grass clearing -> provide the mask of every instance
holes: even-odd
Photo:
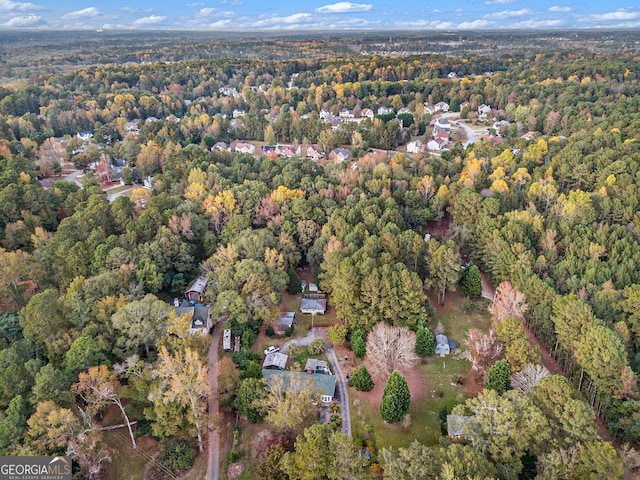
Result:
[[[441,411],[447,411],[476,393],[477,385],[467,379],[470,366],[469,362],[454,355],[443,357],[429,357],[416,366],[412,372],[411,378],[420,382],[418,395],[412,392],[412,404],[409,412],[410,421],[406,423],[388,424],[381,419],[379,409],[381,390],[377,388],[371,392],[365,393],[349,388],[352,420],[352,429],[354,437],[372,441],[375,448],[386,447],[406,447],[415,440],[429,446],[438,445],[441,434],[439,415]],[[435,317],[429,325],[433,332],[439,321],[444,328],[444,334],[456,341],[460,350],[469,328],[476,328],[486,331],[490,327],[491,318],[484,301],[479,300],[470,305],[460,293],[450,293],[447,297],[444,305],[435,305]],[[381,383],[387,380],[375,380]]]

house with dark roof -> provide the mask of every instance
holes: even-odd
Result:
[[[283,385],[282,387],[285,392],[292,387],[292,385],[300,384],[304,385],[306,382],[310,382],[310,386],[316,394],[320,396],[321,403],[330,403],[333,399],[335,393],[336,377],[332,375],[300,372],[294,372],[288,371],[263,369],[262,373],[268,384],[274,380],[271,380],[277,377],[282,379]]]
[[[194,334],[203,335],[207,335],[212,327],[210,313],[210,305],[200,305],[196,306],[189,303],[184,303],[180,307],[175,307],[175,311],[178,316],[190,315],[190,321],[191,323],[189,331]]]
[[[284,331],[285,329],[294,327],[296,323],[295,312],[282,312],[278,319],[278,327]]]
[[[448,339],[445,335],[440,334],[436,335],[435,342],[436,346],[435,347],[435,354],[442,356],[450,354],[450,347]]]

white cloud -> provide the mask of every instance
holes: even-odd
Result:
[[[33,3],[14,2],[10,0],[0,0],[0,10],[7,11],[15,11],[38,10],[44,8],[39,5],[31,4]],[[16,18],[24,18],[29,17],[28,15],[23,17],[13,17]],[[13,19],[9,20],[12,21]]]
[[[330,4],[322,6],[316,9],[316,12],[321,13],[342,13],[363,12],[370,11],[374,8],[372,4],[360,4],[349,2],[337,2],[339,3]]]
[[[601,14],[593,14],[582,18],[581,20],[590,22],[607,21],[624,21],[633,20],[640,17],[640,12],[635,12],[623,10],[616,10],[618,11]]]
[[[534,12],[528,9],[522,9],[518,10],[510,10],[486,14],[483,18],[500,19],[504,19],[517,17],[525,15],[530,15],[534,13]]]
[[[139,26],[152,25],[160,23],[166,20],[167,16],[150,15],[152,16],[143,17],[136,20],[132,23],[132,26]]]
[[[553,12],[568,12],[572,11],[572,8],[567,6],[553,6],[549,7],[548,11]]]
[[[490,21],[478,19],[471,22],[463,22],[457,25],[456,29],[470,30],[487,28],[495,25],[495,23]]]
[[[103,14],[96,8],[94,7],[90,7],[81,10],[70,12],[60,17],[64,20],[71,20],[89,18],[94,18],[99,16]]]
[[[300,24],[306,24],[312,21],[312,15],[307,13],[297,13],[287,16],[280,16],[276,15],[268,17],[263,17],[253,23],[253,27],[261,28],[262,27],[278,27],[283,24],[287,25]]]
[[[541,28],[550,28],[561,27],[566,23],[565,20],[559,19],[549,19],[535,20],[526,20],[514,23],[508,27],[511,28],[520,28],[525,29],[534,28],[532,29]]]
[[[201,15],[206,16],[211,14],[215,12],[216,10],[215,8],[207,7],[208,8],[204,8],[200,9],[198,13]]]
[[[184,6],[191,7],[197,7],[204,6],[204,3],[200,2],[195,2],[187,4]]]
[[[10,19],[1,25],[8,27],[25,27],[38,25],[43,23],[41,17],[33,14],[28,14],[30,15],[17,16]]]
[[[508,4],[515,3],[516,0],[488,0],[484,3],[488,5],[498,4],[503,5]]]
[[[416,29],[453,29],[457,26],[454,23],[445,21],[437,21],[419,20],[414,21],[410,21],[396,22],[395,26],[399,28]]]
[[[230,25],[231,24],[231,20],[226,19],[224,20],[220,20],[210,24],[209,25],[210,28],[224,28]]]
[[[244,4],[244,1],[242,0],[221,0],[220,4],[225,4],[237,6],[240,6]]]

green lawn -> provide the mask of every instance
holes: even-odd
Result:
[[[380,417],[377,402],[372,402],[369,394],[358,392],[350,387],[349,394],[351,403],[352,429],[354,437],[372,440],[375,447],[406,447],[415,439],[426,445],[437,445],[441,436],[439,413],[443,410],[449,410],[455,405],[463,402],[472,394],[467,389],[467,385],[457,383],[469,372],[469,362],[452,355],[443,358],[437,357],[430,357],[415,367],[422,382],[422,395],[418,398],[413,397],[410,412],[410,426],[404,426],[400,423],[396,424],[386,424]],[[486,304],[481,300],[467,311],[463,311],[463,297],[457,294],[448,294],[445,305],[435,307],[436,314],[429,326],[433,331],[438,322],[442,323],[446,335],[455,340],[460,348],[468,330],[473,327],[486,331],[489,327],[491,318],[486,309]]]

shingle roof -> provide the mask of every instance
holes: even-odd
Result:
[[[312,382],[314,385],[314,390],[322,395],[333,396],[335,392],[336,377],[332,375],[318,374],[309,374],[302,372],[295,372],[275,370],[267,370],[263,369],[262,373],[264,378],[269,382],[270,377],[280,376],[283,380],[283,387],[285,391],[290,387],[292,379],[298,379],[303,382],[308,381]]]

